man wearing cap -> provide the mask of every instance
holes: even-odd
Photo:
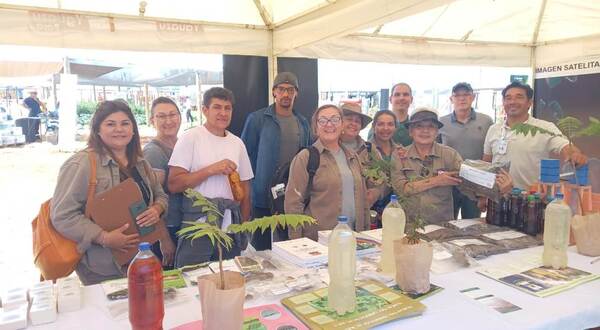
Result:
[[[272,177],[280,166],[288,166],[293,157],[302,149],[311,145],[312,140],[309,123],[304,117],[294,110],[294,101],[298,93],[299,87],[297,76],[290,72],[281,72],[275,78],[272,92],[275,102],[267,107],[251,113],[246,120],[241,137],[246,146],[255,175],[252,185],[253,219],[271,215],[270,200]],[[259,233],[255,234],[252,243],[257,250],[271,249],[271,241],[270,232],[268,231],[263,234]],[[282,231],[278,234],[285,235],[286,231]]]
[[[394,191],[399,194],[416,197],[414,206],[405,210],[411,218],[416,215],[415,211],[420,210],[421,216],[429,223],[436,223],[454,219],[452,187],[458,185],[461,181],[457,176],[462,160],[458,152],[450,147],[437,143],[436,139],[439,129],[444,126],[438,119],[436,110],[424,107],[418,109],[410,116],[410,120],[405,124],[413,141],[406,152],[405,157],[401,158],[394,154],[395,165],[392,171],[391,180]]]
[[[401,82],[396,84],[392,88],[392,93],[389,98],[392,108],[392,110],[396,116],[398,122],[396,126],[396,130],[392,139],[397,145],[407,146],[411,144],[412,140],[405,125],[409,118],[408,111],[413,101],[412,88],[407,83]],[[371,140],[373,133],[373,128],[371,128],[368,135],[368,139]]]
[[[440,122],[444,125],[439,131],[441,137],[442,143],[456,150],[463,159],[480,160],[483,155],[483,146],[486,134],[493,121],[490,117],[482,113],[478,113],[471,107],[474,100],[473,90],[470,84],[465,82],[459,82],[452,89],[452,96],[449,98],[453,106],[453,112],[440,118]],[[453,188],[454,212],[454,218],[458,217],[459,209],[463,219],[468,219],[479,218],[481,214],[476,202],[468,198],[460,192],[457,188]]]

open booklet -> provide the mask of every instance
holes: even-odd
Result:
[[[290,310],[311,329],[365,329],[394,320],[421,315],[426,307],[422,304],[388,287],[383,283],[371,280],[356,283],[356,308],[354,312],[339,315],[328,307],[327,288],[320,289],[303,293],[283,299],[281,303]]]
[[[555,269],[541,266],[540,255],[527,258],[520,265],[516,265],[501,267],[490,267],[479,270],[478,273],[525,292],[540,297],[546,297],[567,290],[584,283],[600,278],[600,275],[587,272],[577,269],[569,267],[562,269]]]

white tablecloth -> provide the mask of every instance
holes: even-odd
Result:
[[[428,308],[422,316],[405,319],[383,325],[376,329],[430,329],[434,328],[467,330],[468,329],[555,329],[559,330],[582,329],[600,326],[600,280],[589,282],[564,292],[545,298],[538,298],[476,273],[477,268],[471,268],[443,275],[432,275],[431,281],[445,289],[422,301]],[[31,326],[27,329],[93,330],[116,329],[130,329],[129,323],[126,317],[116,321],[109,315],[103,291],[99,285],[84,288],[83,308],[78,311],[69,313],[60,313],[55,323],[35,327]],[[185,303],[165,308],[164,328],[169,329],[201,318],[200,303],[195,297],[196,288],[185,288],[191,299]],[[460,293],[459,290],[471,287],[477,287],[521,307],[521,310],[506,314],[502,314]],[[542,252],[542,246],[494,256],[480,261],[481,267],[502,265],[516,259],[525,254]],[[590,265],[591,258],[574,253],[574,248],[570,248],[569,257],[569,266],[593,273],[600,274],[600,262]],[[279,302],[275,299],[258,301],[248,306]]]

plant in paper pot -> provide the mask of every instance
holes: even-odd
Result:
[[[243,307],[245,296],[245,282],[243,277],[239,272],[223,271],[222,260],[223,249],[231,249],[233,245],[233,239],[227,234],[250,234],[260,230],[264,233],[267,229],[274,231],[277,226],[296,228],[308,224],[314,224],[315,220],[308,216],[303,215],[287,214],[265,217],[240,224],[230,224],[226,230],[222,230],[217,222],[224,216],[212,202],[196,191],[189,189],[184,192],[186,197],[192,199],[194,207],[199,207],[206,216],[206,222],[184,222],[185,226],[177,234],[183,238],[193,240],[204,236],[208,237],[217,248],[219,257],[219,273],[201,276],[198,280],[204,329],[241,329],[243,322]]]
[[[404,291],[412,293],[424,293],[430,290],[430,283],[429,272],[431,267],[433,256],[433,246],[428,242],[421,240],[421,235],[417,230],[425,228],[426,222],[420,214],[417,214],[406,224],[405,237],[400,240],[394,240],[394,251],[396,266],[396,281],[400,288]]]
[[[578,202],[582,215],[574,215],[571,222],[571,228],[577,247],[579,253],[584,255],[593,256],[600,256],[600,240],[597,239],[600,234],[600,213],[592,211],[592,214],[587,214],[583,206],[583,199],[579,189],[575,189]],[[569,142],[572,147],[574,138],[585,136],[600,136],[600,120],[594,117],[589,117],[589,122],[587,126],[583,127],[583,123],[578,119],[573,117],[565,117],[558,120],[557,125],[562,134],[558,134],[533,125],[522,123],[515,125],[512,129],[517,134],[530,135],[541,134],[545,134],[553,136],[564,136]],[[579,185],[578,176],[575,173],[575,184]],[[576,166],[571,162],[572,169]]]

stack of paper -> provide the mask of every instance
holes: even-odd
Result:
[[[0,307],[0,330],[12,330],[25,329],[27,326],[27,304],[19,305],[16,309],[6,310]]]
[[[304,237],[302,238],[286,241],[276,242],[273,243],[272,251],[275,255],[284,260],[301,267],[317,267],[327,263],[328,248],[324,245]]]
[[[357,238],[357,243],[356,254],[358,257],[374,253],[379,251],[379,249],[375,243],[375,239],[371,237],[366,235],[362,235],[363,233],[358,233],[354,232],[355,237]],[[327,230],[325,231],[318,231],[318,242],[324,245],[328,245],[329,237],[333,230]],[[361,240],[361,238],[365,238],[367,240]]]
[[[29,297],[31,302],[31,306],[29,312],[29,316],[33,325],[43,324],[53,322],[56,320],[57,316],[56,297],[54,293],[53,285],[51,281],[46,281],[37,283],[30,288],[29,293]]]
[[[67,312],[75,311],[80,309],[82,301],[80,284],[78,279],[74,277],[69,277],[67,278],[61,278],[57,280],[57,293],[58,311],[62,313]]]

